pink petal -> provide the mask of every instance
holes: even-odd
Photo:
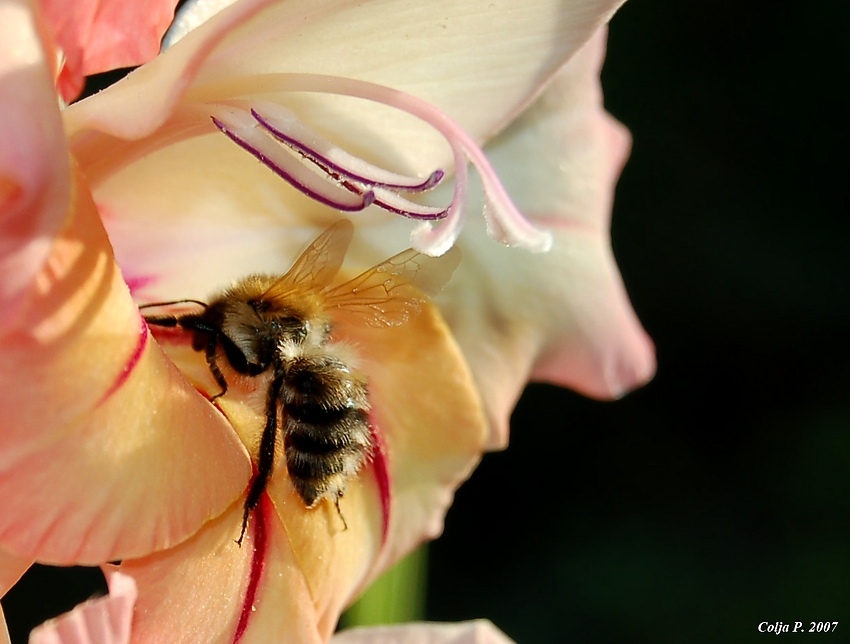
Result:
[[[91,600],[77,606],[73,610],[47,622],[33,630],[29,640],[30,644],[129,644],[132,619],[137,594],[136,584],[132,578],[119,572],[111,571],[107,573],[109,592],[107,596]]]
[[[512,640],[505,635],[488,620],[477,620],[452,624],[424,623],[369,627],[350,629],[337,633],[331,640],[332,644],[511,644]]]
[[[54,37],[65,58],[59,84],[66,102],[76,98],[82,89],[85,76],[113,69],[141,64],[153,58],[159,51],[162,37],[172,20],[177,0],[157,0],[153,2],[130,2],[126,0],[79,0],[72,2],[61,0],[38,0],[41,8],[53,31]]]
[[[63,224],[70,192],[70,178],[66,144],[50,74],[36,24],[26,1],[19,0],[2,3],[0,11],[0,115],[0,204],[0,328],[18,315],[34,277],[41,268],[50,250],[50,241]]]
[[[551,89],[487,149],[520,207],[537,223],[554,232],[554,247],[549,254],[533,255],[493,245],[480,228],[469,226],[460,240],[466,260],[439,303],[471,364],[496,431],[492,439],[494,448],[507,444],[507,419],[528,378],[550,381],[598,398],[617,397],[651,379],[655,369],[654,348],[631,308],[609,246],[609,221],[613,190],[629,148],[629,134],[602,109],[598,73],[604,53],[605,32],[601,32],[562,71]]]
[[[454,162],[442,137],[398,110],[382,109],[367,101],[290,92],[292,80],[305,73],[345,76],[377,82],[435,103],[479,140],[492,136],[537,95],[556,70],[614,11],[621,0],[601,0],[592,3],[539,0],[533,5],[517,1],[493,6],[485,2],[426,4],[405,0],[381,3],[333,2],[318,12],[309,0],[273,3],[268,0],[240,1],[220,12],[160,56],[104,92],[70,107],[64,114],[75,155],[81,162],[100,202],[99,187],[103,173],[113,174],[165,145],[213,131],[204,114],[203,102],[262,94],[287,105],[349,147],[368,149],[376,161],[391,161],[387,166],[429,174],[438,167],[450,169]],[[251,168],[263,184],[280,181],[257,171],[254,162],[242,152],[230,169]],[[183,175],[213,171],[203,154],[194,153],[195,163]],[[171,182],[160,180],[156,190],[171,192]],[[203,193],[198,196],[198,213],[208,209]],[[409,25],[416,25],[417,38],[409,38]],[[116,139],[137,141],[132,146]],[[376,36],[373,25],[381,25]]]

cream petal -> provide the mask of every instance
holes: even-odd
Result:
[[[33,278],[40,270],[50,250],[50,242],[62,225],[70,194],[69,168],[66,147],[49,68],[40,39],[38,27],[30,10],[29,3],[22,0],[4,0],[0,5],[0,137],[3,143],[0,147],[0,295],[0,328],[15,317],[26,298]]]
[[[252,470],[246,450],[225,418],[191,387],[152,341],[112,257],[110,246],[83,183],[77,183],[67,221],[52,245],[50,257],[31,286],[30,299],[15,321],[0,332],[3,362],[0,372],[0,404],[4,409],[0,445],[0,545],[14,553],[54,563],[94,563],[144,554],[179,542],[222,511],[243,491]]]
[[[232,77],[247,87],[251,76],[288,72],[326,74],[370,81],[415,95],[439,106],[481,141],[495,134],[540,92],[543,83],[619,8],[620,0],[555,2],[548,0],[532,2],[507,1],[495,4],[484,0],[424,4],[410,0],[376,3],[363,3],[341,0],[317,7],[308,0],[275,4],[240,26],[216,49],[195,80],[198,96],[213,97]],[[429,131],[411,129],[409,120],[394,112],[383,112],[358,102],[347,102],[322,114],[316,101],[309,101],[309,119],[342,134],[356,122],[362,144],[377,148],[387,145],[406,167],[422,172],[433,170],[433,165],[451,166],[445,145]],[[256,91],[269,80],[260,79]]]
[[[190,278],[164,287],[144,299],[157,299],[163,292],[179,297],[209,293],[249,270],[266,269],[257,258],[291,256],[293,247],[280,240],[291,226],[322,226],[332,217],[331,211],[294,194],[292,189],[215,131],[200,100],[228,98],[230,93],[268,93],[267,97],[302,109],[309,122],[351,141],[353,151],[388,159],[387,167],[429,174],[439,165],[453,166],[446,142],[409,115],[360,100],[334,101],[328,113],[319,108],[320,96],[273,90],[297,81],[301,72],[349,75],[387,84],[436,102],[481,140],[497,131],[535,95],[565,59],[616,9],[620,2],[540,2],[532,8],[523,3],[449,3],[441,13],[432,5],[411,2],[371,3],[333,2],[318,9],[310,2],[271,3],[252,0],[227,7],[146,66],[105,91],[64,111],[73,152],[84,168],[102,210],[120,262],[131,275],[151,275],[157,262],[160,274]],[[376,211],[357,214],[358,224],[385,223],[394,217]],[[213,253],[226,255],[213,266],[214,276],[191,267]],[[257,236],[246,230],[262,220],[267,223]],[[418,38],[408,38],[410,25],[415,25]],[[382,25],[378,36],[372,24]]]
[[[286,89],[286,83],[265,75],[289,72],[359,78],[408,92],[439,106],[481,141],[495,134],[529,103],[561,65],[616,11],[622,0],[537,1],[532,4],[515,0],[494,4],[484,0],[462,3],[424,4],[407,0],[367,3],[338,0],[317,6],[309,0],[237,3],[221,11],[145,67],[99,95],[71,107],[65,115],[72,137],[84,129],[104,131],[128,139],[147,135],[163,122],[179,94],[189,86],[188,101],[216,100]],[[451,167],[451,158],[441,137],[396,110],[381,110],[361,100],[324,102],[317,97],[276,96],[279,101],[301,105],[302,116],[401,165],[402,169],[430,173],[436,166]],[[140,104],[139,93],[150,97]]]
[[[505,644],[511,644],[512,640],[486,619],[451,624],[429,623],[421,623],[357,628],[345,630],[338,633],[331,639],[332,644]]]
[[[468,225],[460,241],[466,260],[438,302],[471,364],[495,429],[492,447],[506,445],[508,416],[529,377],[554,382],[598,398],[617,397],[651,379],[655,369],[654,348],[631,308],[609,246],[609,223],[612,192],[629,148],[629,134],[603,110],[597,75],[604,53],[605,32],[600,32],[562,71],[550,90],[487,149],[520,207],[533,221],[554,231],[554,246],[549,254],[533,255],[493,245],[479,225]]]

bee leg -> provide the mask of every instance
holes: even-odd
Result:
[[[283,370],[278,370],[277,374],[270,385],[268,392],[266,411],[266,423],[262,434],[258,459],[257,471],[250,485],[245,503],[240,536],[236,542],[240,547],[245,534],[250,513],[256,508],[265,489],[274,467],[275,448],[277,436],[277,423],[281,392],[283,385]]]
[[[175,327],[179,325],[179,319],[175,316],[143,316],[148,325],[152,325],[166,327]]]
[[[216,382],[221,388],[220,392],[210,398],[211,402],[226,394],[228,389],[228,385],[226,380],[218,365],[216,350],[217,350],[217,335],[210,335],[205,346],[205,358],[211,373]]]
[[[340,500],[343,495],[343,491],[338,491],[334,499],[334,504],[338,514],[344,526],[344,531],[347,531],[348,527],[347,523],[344,516],[341,511],[340,506]]]

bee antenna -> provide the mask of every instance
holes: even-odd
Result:
[[[142,309],[154,307],[166,306],[184,303],[192,303],[200,305],[206,309],[209,305],[206,303],[198,300],[192,299],[182,299],[170,301],[143,304],[138,306],[140,310]]]

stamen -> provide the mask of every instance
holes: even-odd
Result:
[[[212,117],[212,121],[226,136],[255,157],[286,181],[311,198],[330,207],[343,211],[350,212],[362,210],[374,201],[375,195],[371,190],[362,193],[352,192],[327,181],[310,170],[280,147],[277,143],[258,128],[256,123],[246,112],[234,108],[220,107]]]
[[[358,183],[391,189],[403,192],[424,192],[438,185],[444,177],[444,172],[438,169],[425,179],[396,174],[370,164],[334,145],[306,126],[291,112],[278,105],[264,102],[254,104],[250,111],[254,118],[278,140],[305,157],[333,176]]]
[[[424,223],[412,232],[412,245],[419,251],[434,256],[444,254],[458,238],[463,222],[468,185],[468,161],[475,166],[482,180],[485,203],[484,214],[490,236],[506,245],[523,247],[533,252],[546,252],[552,245],[551,233],[537,229],[529,223],[512,202],[483,151],[462,127],[434,105],[409,94],[361,80],[312,74],[265,74],[217,83],[210,94],[204,87],[195,88],[196,99],[216,100],[215,96],[246,96],[274,91],[312,92],[349,96],[381,103],[398,109],[423,120],[443,135],[452,152],[455,172],[454,192],[450,205],[443,209],[421,206],[402,198],[397,192],[420,192],[433,186],[443,175],[439,170],[423,180],[406,178],[373,166],[339,149],[289,117],[277,117],[283,110],[277,105],[269,112],[266,107],[253,109],[251,118],[270,135],[318,167],[338,183],[335,187],[365,196],[371,194],[374,204],[396,214],[425,221],[445,219],[438,227]],[[267,153],[266,147],[228,136],[284,177],[282,172],[261,157],[265,153],[278,164],[278,157]]]

